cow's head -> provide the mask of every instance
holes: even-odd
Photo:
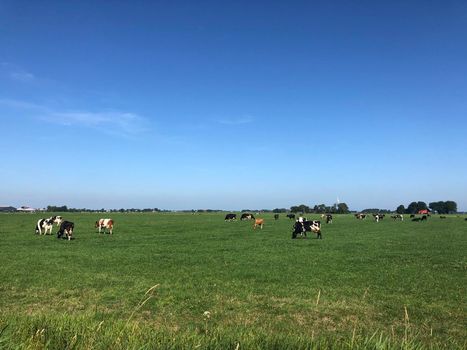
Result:
[[[62,216],[58,216],[54,217],[54,218],[53,222],[56,223],[57,226],[61,226],[60,225],[63,221],[63,220]]]

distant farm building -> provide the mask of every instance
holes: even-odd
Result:
[[[26,206],[22,206],[18,208],[15,210],[22,212],[29,212],[31,213],[36,212],[37,209],[30,207]]]

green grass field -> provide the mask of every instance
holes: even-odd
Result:
[[[34,234],[36,219],[51,215],[43,214],[0,214],[0,348],[13,349],[157,349],[161,348],[242,349],[336,349],[465,349],[467,336],[466,288],[467,284],[467,221],[462,217],[432,218],[427,222],[394,222],[388,217],[379,223],[357,220],[350,215],[334,216],[334,224],[322,224],[323,239],[291,239],[291,223],[283,213],[277,222],[270,213],[262,215],[266,222],[264,229],[253,231],[251,222],[223,222],[224,214],[177,214],[173,213],[111,214],[116,226],[112,236],[97,233],[93,225],[99,214],[61,214],[75,224],[74,241],[59,240],[55,236],[39,236]]]

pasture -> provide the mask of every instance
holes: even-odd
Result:
[[[467,284],[467,223],[463,217],[449,216],[445,219],[434,216],[426,222],[394,221],[388,217],[376,224],[371,218],[361,221],[350,215],[335,215],[333,224],[322,223],[322,241],[309,234],[307,239],[291,239],[292,222],[282,214],[276,222],[271,214],[258,215],[266,221],[263,229],[252,230],[253,221],[224,222],[225,213],[201,214],[158,213],[122,214],[59,213],[66,219],[75,222],[74,241],[59,240],[54,236],[40,236],[33,234],[36,220],[51,214],[0,214],[0,348],[59,349],[149,349],[155,348],[266,349],[327,348],[366,349],[465,349],[467,336],[466,288]],[[97,233],[94,224],[97,218],[111,216],[115,222],[113,235]],[[319,215],[306,215],[312,219],[319,219]]]

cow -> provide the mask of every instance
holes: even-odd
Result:
[[[414,222],[418,222],[422,219],[418,217],[416,218],[412,218],[412,221]]]
[[[319,220],[314,220],[301,222],[297,220],[293,226],[292,239],[296,239],[298,234],[299,235],[306,238],[306,232],[315,232],[317,235],[317,239],[322,239],[321,230],[321,224]]]
[[[226,215],[224,220],[227,221],[237,220],[236,219],[236,214],[230,213]]]
[[[72,222],[67,221],[63,221],[60,226],[60,228],[58,232],[57,233],[57,238],[61,238],[71,240],[72,238],[74,226],[74,223]]]
[[[410,216],[411,219],[415,217],[414,213],[413,215],[412,213]]]
[[[264,223],[264,219],[255,219],[255,222],[253,227],[255,230],[257,226],[258,227],[259,226],[261,230],[263,227]]]
[[[355,217],[360,220],[362,220],[366,218],[366,214],[358,213],[354,215],[356,216]]]
[[[279,214],[274,214],[274,219],[277,220],[279,219]]]
[[[463,219],[466,221],[467,221],[467,218]]]
[[[395,214],[397,215],[392,215],[391,218],[395,220],[399,220],[403,221],[403,219],[404,219],[402,214]]]
[[[54,216],[47,218],[39,219],[36,225],[35,232],[36,234],[43,235],[41,234],[47,235],[47,232],[49,232],[48,234],[52,235],[53,224],[56,223],[58,227],[59,226],[63,220],[61,216]]]
[[[333,220],[333,216],[330,214],[326,214],[326,223],[328,224],[332,224]]]
[[[45,234],[43,235],[52,234],[53,225],[53,221],[49,218],[38,219],[35,230],[35,233],[40,235]]]
[[[440,216],[440,219],[446,219],[446,216]]]
[[[103,233],[105,234],[107,229],[111,235],[113,233],[113,229],[114,223],[112,219],[108,218],[106,219],[99,219],[99,220],[95,222],[95,228],[98,228],[100,234],[103,229]]]
[[[421,218],[421,221],[426,221],[427,219],[427,215],[423,215]]]
[[[251,214],[249,213],[243,213],[241,216],[240,220],[251,220],[256,218]]]
[[[373,216],[376,222],[378,222],[383,219],[384,219],[385,215],[386,214],[382,214],[376,213],[378,214],[373,214]]]
[[[290,219],[295,219],[295,214],[287,214],[286,217]]]

